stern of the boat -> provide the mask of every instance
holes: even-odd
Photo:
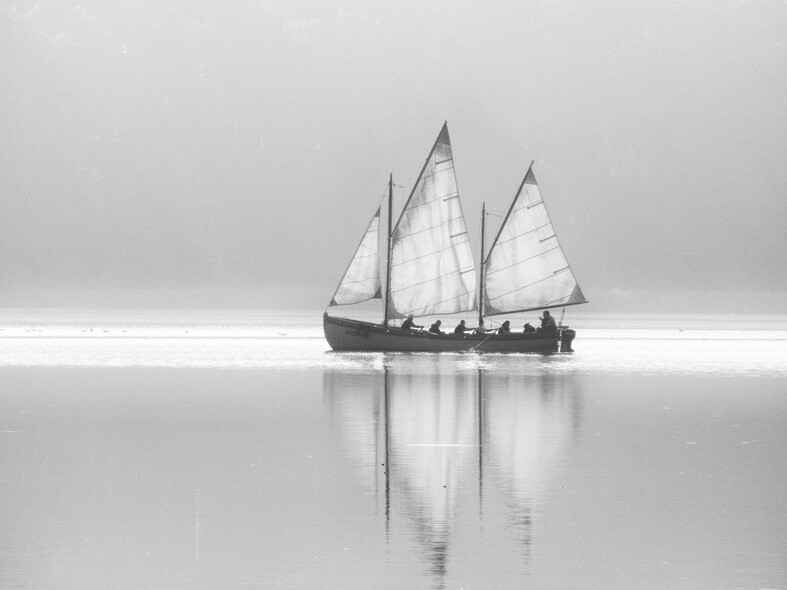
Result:
[[[560,344],[560,352],[574,352],[572,347],[572,343],[577,333],[572,329],[564,329],[561,331]]]

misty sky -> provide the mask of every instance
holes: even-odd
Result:
[[[71,2],[0,2],[0,289],[7,294],[33,289],[307,288],[319,295],[314,306],[326,305],[393,173],[401,206],[443,122],[448,121],[461,196],[473,244],[477,247],[481,203],[502,214],[531,162],[560,238],[587,298],[593,301],[610,293],[739,292],[756,301],[759,293],[787,294],[787,3],[773,0],[619,1],[325,1],[111,0]]]

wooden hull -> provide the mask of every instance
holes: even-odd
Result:
[[[468,334],[453,334],[435,335],[426,331],[406,330],[396,327],[386,327],[379,324],[329,316],[325,314],[323,318],[325,337],[332,349],[338,351],[399,352],[464,352],[471,351],[501,353],[542,353],[571,352],[571,342],[576,334],[573,330],[563,329],[561,337],[556,335],[550,336],[539,333],[497,335],[492,333],[484,335]]]

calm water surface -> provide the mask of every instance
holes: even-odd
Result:
[[[0,322],[0,588],[787,588],[787,319],[578,316],[575,355],[330,354],[316,314],[30,311],[5,311]]]

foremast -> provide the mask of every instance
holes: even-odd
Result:
[[[483,323],[484,311],[484,288],[485,274],[484,261],[485,255],[484,251],[485,231],[485,220],[486,218],[485,203],[483,201],[482,206],[481,226],[480,247],[479,285],[478,306],[478,323],[479,327]]]

